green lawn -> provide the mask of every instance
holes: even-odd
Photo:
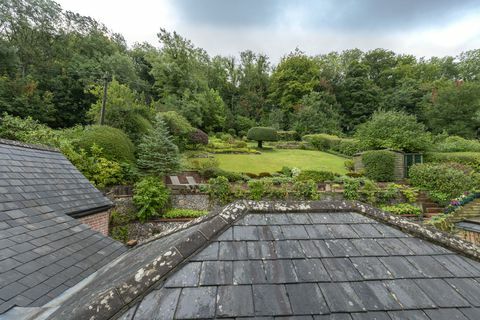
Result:
[[[263,151],[262,154],[218,154],[214,157],[219,160],[220,168],[229,171],[246,173],[247,172],[255,173],[266,172],[275,172],[280,170],[283,166],[299,168],[303,170],[322,170],[334,172],[342,174],[346,173],[344,166],[344,162],[346,159],[338,156],[323,152],[317,151],[293,149],[276,149]]]

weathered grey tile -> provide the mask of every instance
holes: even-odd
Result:
[[[298,278],[295,272],[293,264],[291,260],[267,260],[263,262],[267,280],[268,283],[293,283],[298,282]]]
[[[333,281],[351,281],[362,280],[363,278],[353,265],[351,261],[347,258],[325,258],[321,260],[324,266],[328,272]]]
[[[299,241],[295,240],[286,240],[284,241],[278,241],[274,242],[275,250],[279,258],[303,258],[306,256],[305,255],[300,245]]]
[[[218,260],[219,244],[218,242],[214,242],[210,244],[207,247],[197,254],[192,258],[192,261],[201,261],[214,260]]]
[[[400,311],[392,311],[388,312],[389,315],[392,320],[406,320],[404,319],[413,320],[430,320],[426,314],[423,311],[419,310],[404,310]]]
[[[281,227],[283,234],[285,237],[285,239],[299,240],[300,239],[309,239],[309,236],[304,226],[302,225],[283,225]]]
[[[360,253],[352,243],[350,240],[346,239],[339,239],[337,240],[325,240],[325,243],[329,250],[335,258],[336,257],[341,257],[358,256],[361,254]]]
[[[432,308],[436,307],[435,303],[419,288],[413,280],[389,280],[384,282],[387,286],[390,292],[395,295],[396,299],[404,309],[415,309]]]
[[[233,263],[230,261],[204,261],[202,265],[200,276],[200,282],[199,282],[201,286],[208,285],[222,285],[233,284]]]
[[[468,278],[456,278],[452,279],[445,279],[445,281],[459,293],[467,300],[468,300],[471,305],[479,307],[480,305],[480,283],[474,279]]]
[[[441,254],[450,253],[449,251],[441,247],[425,241],[425,240],[420,239],[411,237],[412,238],[405,238],[399,239],[408,246],[415,254],[420,255],[428,255]]]
[[[320,283],[319,286],[327,302],[329,308],[331,312],[357,312],[366,311],[366,309],[362,302],[361,297],[358,296],[355,291],[351,286],[351,284],[346,282],[340,283]]]
[[[266,277],[262,261],[258,260],[251,261],[233,261],[233,285],[244,284],[259,284],[266,283]]]
[[[386,238],[388,239],[376,239],[376,242],[390,255],[413,255],[414,253],[406,244],[398,239],[390,238]]]
[[[290,315],[292,312],[285,288],[283,285],[253,285],[253,295],[255,303],[255,314],[258,316],[273,316]],[[276,297],[273,300],[272,297]]]
[[[331,279],[328,273],[324,267],[320,259],[297,259],[292,261],[295,268],[296,274],[300,282],[315,282],[330,281]]]
[[[334,236],[326,224],[316,224],[314,225],[308,225],[305,227],[310,238],[313,239],[332,239],[335,237]]]
[[[358,234],[354,231],[350,225],[344,224],[333,224],[328,226],[334,238],[339,239],[347,238],[348,239],[355,238],[359,238]]]
[[[245,241],[223,242],[223,241],[219,243],[219,260],[244,260],[248,259],[247,250],[247,245]]]
[[[329,312],[329,310],[322,294],[317,284],[313,283],[300,283],[296,284],[287,284],[286,287],[290,302],[291,307],[294,314],[298,315],[305,314],[324,314]]]
[[[274,242],[268,241],[255,241],[253,242],[247,242],[247,246],[248,258],[251,259],[274,259],[279,258],[275,249]]]
[[[480,308],[461,308],[457,310],[459,310],[470,320],[475,320],[480,319]]]
[[[216,315],[222,317],[233,317],[252,316],[254,315],[253,298],[252,286],[221,286],[218,288],[217,299],[217,308]]]
[[[316,315],[314,316],[314,320],[352,320],[350,313],[333,313],[335,314],[321,315]]]
[[[461,297],[459,293],[455,290],[442,279],[417,279],[415,281],[419,287],[421,287],[423,292],[425,292],[436,305],[440,307],[466,307],[471,305],[465,299]]]
[[[304,225],[312,224],[312,222],[308,213],[289,213],[291,214],[287,214],[287,218],[288,218],[291,224],[295,224]]]
[[[454,275],[450,272],[431,256],[410,256],[405,258],[418,270],[424,275],[430,278],[451,277]]]
[[[466,259],[460,256],[456,255],[436,255],[432,257],[453,274],[458,277],[471,277],[480,276],[480,271],[474,268],[468,263]]]
[[[379,311],[377,312],[355,313],[352,313],[352,319],[355,320],[391,320],[389,316],[386,312]]]
[[[384,236],[379,230],[373,226],[376,224],[365,224],[361,223],[363,224],[351,224],[350,226],[355,232],[357,234],[362,238],[381,238]]]
[[[400,238],[409,237],[407,234],[395,228],[388,226],[387,225],[378,223],[379,224],[374,224],[374,227],[385,237],[396,237]]]
[[[397,256],[391,257],[379,257],[380,260],[393,275],[396,278],[414,278],[423,277],[423,274],[413,265],[408,261],[407,257]]]
[[[148,319],[162,320],[173,319],[177,305],[181,290],[180,288],[172,289],[165,289],[161,288],[163,289],[153,291],[146,296],[139,305],[135,313],[134,320],[150,320]]]
[[[428,315],[430,319],[439,320],[468,320],[468,319],[462,312],[457,309],[436,309],[432,310],[424,310],[424,312]]]
[[[198,319],[213,318],[215,315],[215,304],[217,291],[217,287],[200,287],[198,288],[186,288],[182,289],[179,300],[176,312],[174,317],[181,319]]]
[[[252,240],[258,240],[258,235],[256,226],[234,226],[233,229],[233,241]]]
[[[388,255],[386,251],[374,240],[376,239],[352,239],[351,241],[356,248],[360,253],[363,256],[384,256]]]
[[[356,293],[361,299],[362,303],[368,311],[369,310],[373,311],[380,310],[390,310],[401,309],[401,305],[396,301],[394,297],[387,289],[383,282],[379,281],[369,281],[365,282],[356,282],[350,283]]]
[[[190,262],[183,267],[167,280],[164,287],[182,287],[197,286],[199,282],[201,266],[203,264],[200,262]]]
[[[362,276],[366,280],[373,280],[392,279],[394,276],[377,257],[352,257],[350,259],[354,266],[357,270]]]

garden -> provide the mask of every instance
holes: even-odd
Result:
[[[165,185],[164,176],[187,170],[196,171],[205,182],[189,192],[208,196],[210,207],[241,199],[303,200],[334,199],[359,200],[376,206],[393,214],[419,220],[424,214],[419,194],[425,195],[445,211],[426,222],[438,226],[462,206],[476,199],[480,180],[480,142],[455,136],[431,136],[413,117],[396,112],[379,112],[357,130],[355,136],[345,137],[328,134],[309,134],[302,137],[293,131],[280,131],[267,127],[253,127],[242,137],[222,132],[209,135],[193,126],[178,113],[171,111],[154,115],[151,125],[145,128],[139,127],[123,130],[109,126],[80,126],[69,129],[54,130],[31,119],[22,119],[3,114],[0,127],[0,137],[31,143],[44,144],[60,149],[94,185],[108,193],[119,185],[133,185],[132,201],[126,205],[118,205],[111,215],[111,236],[125,242],[133,238],[141,238],[142,226],[150,224],[149,235],[163,231],[154,223],[169,221],[180,223],[209,213],[206,209],[176,208],[172,206],[173,190]],[[399,180],[395,176],[395,152],[422,152],[425,162],[412,165],[408,171],[408,178]],[[361,169],[355,168],[353,155],[361,155]]]

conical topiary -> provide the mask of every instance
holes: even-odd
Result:
[[[179,151],[177,146],[172,142],[172,138],[169,133],[163,120],[160,115],[157,115],[155,119],[153,128],[148,134],[143,137],[139,146],[138,147],[138,166],[151,174],[155,174],[161,176],[176,172],[180,167]]]

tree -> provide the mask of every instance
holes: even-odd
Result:
[[[107,99],[105,115],[105,125],[120,129],[126,133],[134,143],[138,143],[143,135],[147,133],[152,127],[150,119],[153,118],[151,109],[142,103],[135,92],[130,89],[127,85],[121,84],[115,78],[108,84],[107,95]],[[102,105],[103,87],[97,86],[91,91],[97,98],[97,102],[92,105],[88,113],[89,118],[95,123],[99,123]]]
[[[161,113],[160,114],[168,129],[170,134],[171,134],[175,143],[181,150],[185,149],[190,140],[190,135],[197,130],[190,124],[186,118],[174,111],[169,111]]]
[[[458,135],[467,138],[476,138],[480,125],[480,84],[476,82],[455,83],[451,82],[442,82],[437,85],[432,94],[427,96],[423,105],[424,112],[423,116],[430,130],[435,133],[440,133],[445,132],[451,135]]]
[[[355,135],[366,148],[371,149],[380,149],[387,148],[409,152],[416,151],[422,151],[427,149],[431,143],[431,138],[424,125],[418,122],[415,116],[398,111],[378,111],[373,114],[371,119],[358,127]]]
[[[295,108],[299,105],[302,98],[306,95],[312,92],[319,87],[319,68],[314,59],[313,59],[297,49],[296,51],[283,58],[280,63],[275,69],[271,77],[270,92],[269,97],[272,105],[283,110],[284,114],[284,118],[283,129],[289,129],[291,118]]]
[[[180,159],[177,146],[172,142],[172,138],[168,132],[167,127],[162,119],[161,115],[156,115],[153,127],[147,135],[143,136],[142,140],[138,148],[138,166],[149,173],[161,176],[172,173],[180,169]]]
[[[274,128],[264,127],[253,127],[248,131],[247,135],[247,139],[252,140],[254,140],[258,142],[258,148],[263,148],[263,141],[278,141],[277,132]]]
[[[326,92],[314,92],[302,98],[300,110],[295,114],[293,128],[302,135],[312,133],[319,133],[338,134],[341,132],[340,117],[340,107],[336,100],[335,96]]]

